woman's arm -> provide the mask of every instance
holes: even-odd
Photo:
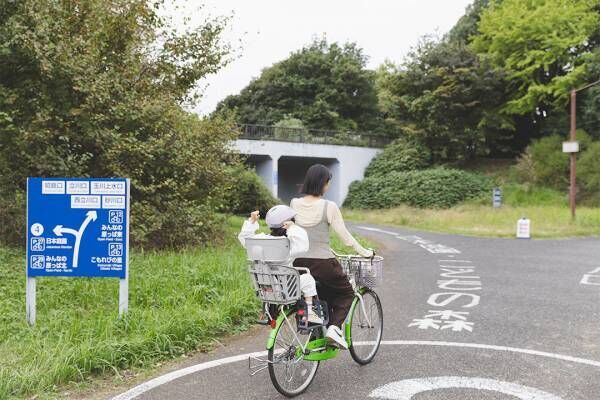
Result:
[[[327,213],[328,220],[333,229],[342,241],[344,245],[353,247],[354,250],[363,257],[370,257],[374,254],[372,250],[368,250],[361,246],[346,228],[341,212],[334,202],[329,201]]]
[[[309,247],[309,241],[307,233],[304,229],[292,223],[287,229],[287,237],[290,243],[290,258],[294,259],[299,255],[308,251]]]

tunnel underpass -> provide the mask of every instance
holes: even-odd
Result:
[[[337,180],[335,176],[339,174],[339,160],[332,158],[317,158],[307,157],[283,156],[278,159],[278,197],[287,205],[293,197],[297,197],[300,193],[305,174],[309,167],[315,164],[322,164],[329,168],[333,174],[333,178],[330,184],[330,187],[325,197],[330,200],[335,201],[336,203],[340,201],[339,190],[339,175]]]

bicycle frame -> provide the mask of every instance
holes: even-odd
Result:
[[[321,361],[334,358],[338,355],[340,349],[332,346],[328,346],[329,343],[327,338],[315,339],[304,344],[296,334],[295,326],[293,326],[288,317],[294,310],[294,308],[281,306],[279,315],[277,316],[275,327],[271,330],[267,342],[266,349],[269,350],[274,347],[276,337],[283,324],[288,324],[300,346],[298,350],[302,352],[305,360],[314,361]],[[354,288],[355,295],[349,311],[348,316],[344,324],[345,338],[349,346],[351,346],[351,329],[353,312],[359,303],[361,308],[362,313],[366,320],[369,326],[372,326],[367,314],[362,296],[366,292],[367,288]]]

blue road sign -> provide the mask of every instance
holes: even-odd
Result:
[[[126,275],[128,248],[129,180],[125,179],[97,178],[27,178],[27,272],[29,277],[45,276],[96,277],[116,277],[124,279]]]
[[[502,192],[501,188],[494,188],[493,191],[493,206],[494,208],[498,208],[501,207],[502,203]]]

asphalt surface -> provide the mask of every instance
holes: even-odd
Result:
[[[600,285],[581,284],[582,277],[600,267],[600,239],[543,240],[491,239],[425,233],[385,227],[370,227],[380,230],[366,230],[357,225],[353,230],[382,244],[380,253],[385,257],[385,280],[377,290],[382,300],[384,312],[384,343],[372,364],[360,367],[346,351],[335,359],[322,363],[312,384],[300,399],[354,399],[377,398],[427,400],[515,400],[600,400]],[[245,360],[207,369],[178,378],[140,394],[136,399],[283,399],[272,386],[266,370],[250,378]],[[210,354],[186,361],[182,367],[263,349],[268,331],[265,327]]]

